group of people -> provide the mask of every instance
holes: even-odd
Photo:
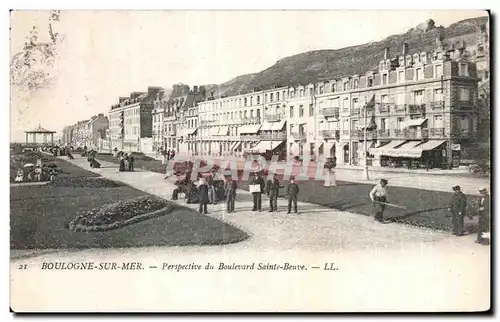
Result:
[[[278,212],[278,200],[280,188],[284,188],[280,183],[276,174],[275,174],[271,180],[268,180],[266,184],[259,173],[255,173],[250,185],[250,192],[252,193],[253,201],[253,206],[252,211],[262,211],[262,194],[265,193],[269,198],[269,212]],[[300,189],[294,178],[291,178],[286,190],[286,195],[288,203],[288,210],[287,214],[290,214],[292,209],[292,203],[294,212],[298,214],[298,196]]]
[[[26,172],[23,168],[19,168],[16,172],[16,176],[13,181],[17,183],[26,182],[33,182],[52,181],[60,172],[59,168],[53,167],[49,167],[45,165],[38,165],[26,168]]]
[[[175,157],[176,153],[172,148],[172,150],[168,149],[166,150],[162,148],[158,148],[160,149],[157,149],[157,156],[160,155],[164,156],[163,157],[163,164],[167,164],[169,160],[173,159]]]
[[[134,158],[132,154],[128,155],[128,154],[121,151],[120,151],[117,156],[120,158],[119,165],[119,171],[121,172],[128,171],[133,172],[134,170]]]
[[[467,214],[467,196],[461,191],[461,187],[457,185],[453,187],[453,195],[449,204],[448,210],[452,220],[452,235],[461,236],[466,234],[464,227],[465,227],[465,218],[467,215],[470,219],[473,214]],[[486,188],[479,189],[480,196],[477,202],[477,211],[478,219],[477,238],[475,242],[480,244],[484,244],[486,239],[482,236],[490,230],[490,198]],[[390,205],[387,199],[387,189],[388,181],[385,179],[381,179],[379,184],[378,184],[370,191],[369,196],[373,203],[374,207],[374,219],[380,222],[384,222],[384,217],[383,215],[386,205]]]

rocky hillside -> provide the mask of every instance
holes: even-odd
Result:
[[[407,41],[410,52],[432,51],[435,47],[437,37],[442,36],[445,44],[464,38],[466,45],[474,41],[476,36],[480,31],[480,27],[488,22],[488,17],[478,17],[457,22],[446,28],[435,26],[434,21],[430,20],[415,27],[402,34],[390,36],[381,41],[333,50],[322,50],[312,51],[288,57],[281,59],[272,66],[258,73],[239,76],[229,81],[219,85],[207,85],[207,92],[213,91],[216,97],[220,90],[221,95],[233,95],[250,91],[256,88],[268,87],[275,84],[280,85],[305,84],[313,82],[357,74],[363,74],[371,69],[375,69],[383,57],[385,47],[390,48],[390,56],[393,57],[401,52],[403,43]]]

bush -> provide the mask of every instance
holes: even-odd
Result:
[[[57,187],[67,187],[90,188],[111,188],[124,186],[124,184],[120,182],[114,181],[101,177],[78,177],[58,176],[52,181],[47,185]]]
[[[144,196],[124,201],[120,201],[92,209],[83,214],[79,215],[68,224],[69,231],[102,231],[115,229],[145,220],[157,217],[180,208],[180,206],[162,199],[150,196]]]

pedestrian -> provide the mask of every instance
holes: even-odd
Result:
[[[216,205],[217,201],[217,198],[215,188],[213,184],[213,181],[210,179],[208,182],[207,187],[208,185],[208,196],[209,204],[211,204]]]
[[[234,212],[235,204],[236,192],[237,188],[237,184],[230,176],[225,186],[224,192],[226,199],[226,209],[228,213],[230,213]]]
[[[125,171],[125,159],[123,154],[121,155],[120,156],[119,167],[119,171],[121,172]]]
[[[453,187],[454,192],[449,206],[449,210],[451,213],[452,219],[453,235],[462,236],[464,233],[464,219],[466,214],[467,200],[466,196],[461,190],[459,185]]]
[[[15,182],[23,182],[24,180],[24,172],[22,168],[18,168],[15,179]]]
[[[485,244],[486,238],[483,237],[483,234],[489,232],[490,226],[490,197],[486,188],[481,188],[479,191],[481,195],[479,201],[478,221],[477,236],[477,240],[474,242],[481,244]]]
[[[174,150],[171,151],[170,160],[174,159],[174,158],[176,154]]]
[[[287,188],[288,204],[288,210],[287,214],[291,214],[292,202],[293,204],[294,211],[297,215],[298,211],[297,202],[298,194],[300,190],[298,184],[296,183],[294,178],[291,178],[290,183]]]
[[[387,201],[387,190],[386,186],[388,185],[388,181],[385,179],[381,179],[379,184],[375,185],[374,188],[370,191],[369,195],[374,205],[374,218],[376,221],[383,222],[384,220],[383,215]]]
[[[207,205],[209,201],[208,191],[208,187],[204,178],[200,178],[199,183],[198,189],[199,203],[199,212],[202,213],[206,214],[208,213],[207,209]]]
[[[124,158],[124,171],[128,171],[129,169],[129,157],[127,153],[125,153]]]
[[[277,201],[278,198],[280,185],[276,174],[275,173],[272,180],[269,180],[267,186],[266,191],[269,197],[270,201],[270,208],[269,212],[278,212]]]
[[[134,158],[132,154],[129,157],[129,166],[128,170],[132,172],[134,171]]]
[[[262,199],[261,195],[264,190],[265,185],[264,181],[260,176],[258,173],[255,173],[252,181],[251,184],[254,188],[251,192],[253,197],[253,206],[252,211],[261,211],[262,207]]]

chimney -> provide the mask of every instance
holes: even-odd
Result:
[[[98,116],[99,117],[103,117],[105,115],[103,113],[99,113]]]
[[[401,54],[406,55],[408,54],[408,43],[405,41],[403,44],[403,53]]]
[[[389,47],[385,47],[384,54],[384,60],[390,59],[389,58]]]

